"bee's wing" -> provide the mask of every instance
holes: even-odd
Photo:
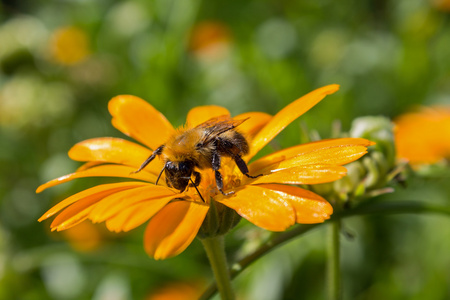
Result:
[[[204,136],[202,143],[206,144],[219,135],[227,131],[234,129],[249,118],[236,120],[226,115],[215,117],[208,120],[203,123],[199,124],[196,128],[204,129],[206,133]]]

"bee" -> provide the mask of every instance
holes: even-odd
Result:
[[[168,139],[166,143],[160,146],[146,159],[135,173],[139,172],[158,156],[162,158],[164,165],[156,181],[156,185],[164,171],[167,185],[182,192],[185,191],[190,184],[196,188],[201,182],[201,175],[198,170],[210,168],[215,172],[215,179],[218,190],[224,195],[228,195],[233,192],[228,193],[224,193],[223,188],[223,178],[219,171],[222,157],[231,157],[235,162],[240,171],[246,176],[250,178],[256,178],[262,175],[253,176],[249,174],[248,168],[242,156],[248,153],[249,149],[248,143],[244,136],[235,129],[247,119],[233,120],[228,116],[225,115],[213,118],[192,128],[183,128],[179,129]]]

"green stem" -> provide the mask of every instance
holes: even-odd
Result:
[[[229,273],[224,246],[224,236],[217,236],[215,237],[201,239],[211,265],[217,285],[217,288],[220,294],[222,300],[231,300],[235,299],[234,293],[231,284],[231,279]],[[204,295],[199,299],[208,299],[209,296]]]
[[[406,214],[435,213],[450,216],[450,207],[446,206],[410,201],[399,201],[397,202],[384,202],[372,203],[348,210],[333,214],[330,220],[324,223],[303,225],[304,224],[297,225],[294,229],[278,234],[274,235],[274,237],[255,251],[234,264],[230,273],[231,280],[238,275],[252,263],[277,247],[318,227],[327,224],[331,221],[341,220],[345,218],[360,215],[383,214]],[[217,289],[216,284],[212,284],[204,293],[201,299],[208,299],[216,293]]]
[[[328,300],[338,300],[342,299],[341,267],[340,260],[340,235],[341,223],[340,219],[330,223],[328,228],[329,232],[328,249],[327,268],[328,282]]]

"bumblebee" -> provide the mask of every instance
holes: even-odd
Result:
[[[219,171],[221,164],[221,157],[231,157],[235,162],[240,171],[246,176],[250,178],[256,178],[262,175],[253,176],[249,175],[249,170],[242,156],[248,153],[249,149],[248,143],[244,136],[236,130],[236,127],[243,123],[246,119],[238,120],[234,120],[227,116],[220,116],[208,120],[193,128],[184,128],[178,129],[176,133],[169,138],[166,143],[160,146],[146,159],[135,173],[139,172],[147,166],[157,156],[162,158],[164,165],[156,181],[156,185],[164,171],[167,185],[180,191],[184,192],[190,183],[197,187],[201,181],[201,175],[197,170],[211,168],[215,173],[215,180],[219,191],[226,196],[230,193],[224,193],[222,176]]]

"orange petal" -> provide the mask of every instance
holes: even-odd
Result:
[[[129,95],[120,95],[111,99],[108,105],[110,113],[113,117],[112,122],[113,126],[125,134],[148,146],[153,150],[165,143],[169,136],[171,136],[175,131],[173,127],[162,114],[146,101],[138,97]]]
[[[59,231],[67,229],[74,226],[83,221],[88,217],[90,213],[93,209],[95,204],[101,200],[101,198],[95,197],[88,197],[79,200],[63,210],[53,221],[51,225],[52,230],[56,230]]]
[[[330,216],[333,212],[333,207],[325,199],[310,191],[297,187],[287,185],[269,184],[265,184],[264,187],[275,191],[289,201],[294,208],[296,215],[296,222],[298,223],[309,224],[320,223],[330,218]]]
[[[84,210],[80,212],[80,213],[69,219],[68,219],[59,225],[58,226],[54,224],[54,220],[51,225],[51,230],[54,231],[61,231],[72,228],[73,227],[87,220],[88,211],[92,208],[88,208]]]
[[[333,84],[315,90],[289,104],[274,116],[259,132],[251,142],[250,151],[246,158],[247,161],[263,148],[266,145],[280,132],[293,121],[311,108],[324,98],[326,95],[334,93],[339,89],[339,85]]]
[[[315,184],[331,182],[341,178],[346,175],[347,170],[344,166],[322,165],[309,165],[305,166],[300,166],[273,171],[273,173],[263,174],[264,175],[256,178],[257,179],[245,178],[244,184],[278,183],[289,184]]]
[[[212,118],[220,116],[225,115],[229,116],[230,115],[229,111],[225,108],[220,106],[213,105],[210,105],[206,106],[199,106],[194,108],[189,111],[187,116],[186,123],[189,128],[195,127],[200,124]]]
[[[72,160],[81,161],[95,161],[108,162],[136,166],[140,166],[141,163],[151,155],[152,151],[132,142],[118,138],[104,137],[106,138],[96,138],[85,140],[74,145],[69,151],[68,155]]]
[[[125,231],[125,232],[135,228],[147,221],[152,217],[159,211],[170,201],[179,196],[173,195],[169,197],[147,200],[128,207],[124,209],[119,213],[106,221],[106,225],[109,230],[115,232]]]
[[[73,173],[59,177],[48,182],[43,184],[37,188],[36,192],[39,193],[46,189],[57,185],[63,183],[67,182],[74,179],[88,177],[120,177],[133,179],[142,180],[154,183],[156,180],[157,176],[149,173],[144,170],[138,173],[132,173],[137,170],[133,167],[124,166],[120,165],[99,165],[101,166],[94,167],[78,172]]]
[[[244,113],[236,116],[232,119],[248,119],[238,127],[239,132],[243,133],[247,138],[252,138],[271,120],[272,116],[268,114],[261,112],[247,112],[249,113]]]
[[[295,212],[291,204],[279,193],[266,188],[263,185],[259,186],[247,185],[240,189],[237,189],[233,195],[224,197],[221,195],[217,196],[217,201],[235,210],[240,215],[259,227],[273,231],[283,231],[295,223]]]
[[[92,198],[88,199],[86,198],[78,202],[62,211],[53,221],[50,226],[52,230],[60,231],[68,229],[86,220],[90,211],[92,210],[92,205],[96,203],[99,199]]]
[[[89,162],[87,162],[82,165],[78,168],[77,168],[76,172],[78,172],[86,170],[96,166],[98,166],[106,163],[103,162],[91,161]]]
[[[80,142],[73,146],[69,151],[69,157],[74,160],[81,161],[93,161],[93,165],[100,163],[114,163],[132,166],[137,170],[140,166],[152,153],[152,151],[137,144],[123,139],[115,138],[95,138]],[[163,162],[157,157],[152,163],[145,167],[145,171],[158,175],[163,167]],[[91,165],[88,165],[78,169],[80,171],[88,168]]]
[[[175,201],[168,204],[151,219],[145,231],[144,242],[145,249],[148,254],[156,259],[165,259],[176,255],[185,250],[195,237],[208,211],[209,206],[202,203],[187,201]]]
[[[300,145],[281,150],[261,158],[250,164],[249,169],[251,174],[257,173],[264,168],[281,169],[294,166],[317,164],[342,165],[349,163],[357,159],[367,153],[367,147],[374,144],[366,139],[358,138],[341,138],[339,139],[331,139],[318,141]]]
[[[40,222],[50,217],[64,208],[78,201],[86,198],[90,198],[101,199],[109,195],[123,190],[130,189],[142,186],[148,184],[141,182],[123,182],[119,183],[116,183],[99,185],[88,189],[73,195],[60,202],[54,206],[43,215],[38,221]]]
[[[90,214],[89,217],[93,222],[97,223],[102,222],[114,216],[124,210],[140,202],[168,197],[169,196],[180,197],[180,194],[175,192],[168,187],[158,186],[151,184],[147,184],[141,187],[116,193],[102,199],[95,207]]]

